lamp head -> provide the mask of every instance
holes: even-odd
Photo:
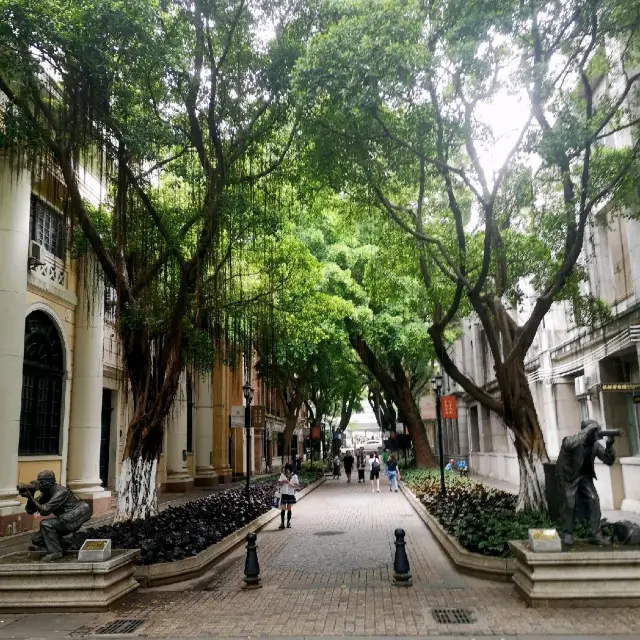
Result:
[[[443,381],[442,375],[438,373],[431,380],[431,385],[434,392],[438,392],[442,389]]]
[[[242,388],[243,390],[243,395],[245,399],[250,404],[253,398],[253,390],[250,385],[251,384],[247,381],[246,381]]]

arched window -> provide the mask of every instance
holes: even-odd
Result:
[[[48,315],[41,311],[34,311],[26,317],[25,330],[22,399],[20,426],[19,455],[60,455],[60,437],[63,367],[63,354],[61,341],[56,327]]]

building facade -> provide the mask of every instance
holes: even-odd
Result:
[[[20,167],[0,152],[0,537],[34,528],[37,518],[26,514],[15,484],[32,480],[46,468],[91,504],[95,515],[111,509],[124,448],[130,410],[120,355],[110,289],[105,287],[96,261],[86,254],[81,260],[72,259],[67,249],[68,227],[64,214],[64,186],[52,175],[37,176],[28,167]],[[212,372],[202,375],[184,372],[173,408],[167,422],[158,475],[159,491],[188,491],[196,485],[210,486],[246,473],[246,429],[231,427],[232,407],[243,405],[243,368],[216,364]],[[252,430],[252,473],[259,473],[281,464],[284,414],[275,394],[254,376],[254,406],[265,406],[266,422]],[[295,436],[300,452],[303,436],[302,423]],[[95,200],[87,180],[84,197]]]

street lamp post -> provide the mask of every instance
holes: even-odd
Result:
[[[444,467],[443,441],[442,434],[442,426],[440,400],[443,382],[441,374],[436,374],[431,381],[431,385],[435,395],[436,403],[436,414],[438,433],[439,459],[440,473],[440,495],[443,499],[446,495]]]
[[[248,379],[242,387],[245,400],[245,425],[244,423],[246,438],[246,463],[247,467],[246,478],[246,500],[249,504],[250,496],[251,457],[251,414],[250,410],[253,397],[253,390]]]

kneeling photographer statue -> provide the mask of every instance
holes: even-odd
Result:
[[[594,483],[596,477],[594,464],[596,457],[610,467],[615,463],[615,453],[613,449],[614,437],[623,435],[622,430],[603,430],[595,420],[586,420],[581,423],[581,431],[576,435],[564,437],[556,463],[556,475],[564,502],[562,512],[563,544],[570,547],[573,543],[576,500],[578,493],[587,507],[588,529],[589,541],[594,544],[607,545],[611,542],[603,536],[601,526],[601,512],[599,499]],[[607,436],[605,448],[597,441]]]
[[[55,516],[41,521],[39,532],[33,536],[31,550],[39,550],[46,547],[47,554],[41,560],[50,562],[60,558],[68,548],[70,544],[63,538],[78,530],[91,516],[91,509],[88,503],[81,500],[67,487],[57,484],[55,474],[51,471],[43,471],[38,474],[37,480],[27,484],[20,484],[16,487],[20,495],[27,498],[25,509],[27,513],[32,514],[39,513],[43,516]],[[34,495],[36,491],[40,492],[36,499]]]

